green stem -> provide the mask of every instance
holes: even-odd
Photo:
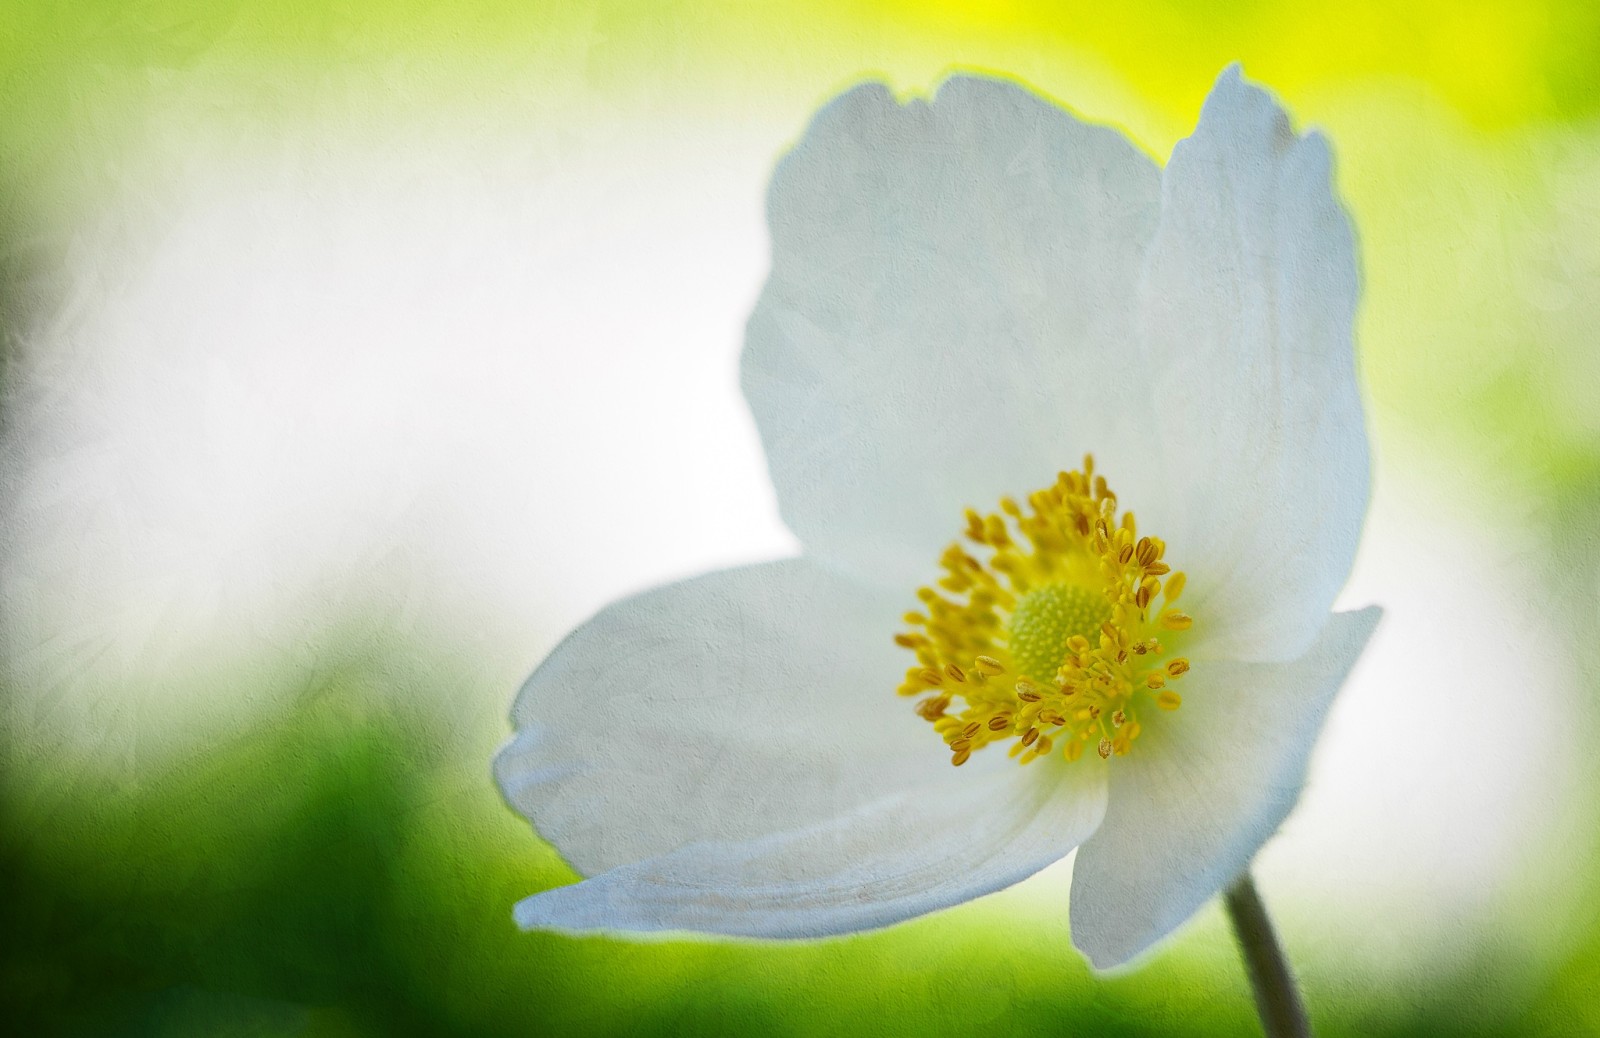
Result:
[[[1247,870],[1223,896],[1249,975],[1257,1007],[1267,1038],[1311,1038],[1310,1025],[1290,968],[1278,941],[1268,914]]]

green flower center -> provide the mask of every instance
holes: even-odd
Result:
[[[1006,629],[1013,661],[1020,673],[1040,684],[1054,683],[1059,668],[1068,654],[1068,640],[1075,635],[1097,641],[1101,624],[1111,619],[1112,609],[1103,591],[1066,583],[1053,583],[1039,587],[1019,597]]]

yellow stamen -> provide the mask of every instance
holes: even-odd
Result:
[[[1165,686],[1189,672],[1190,660],[1170,654],[1186,641],[1194,618],[1174,608],[1186,580],[1165,561],[1166,543],[1152,534],[1140,534],[1132,512],[1120,511],[1115,493],[1086,456],[1082,470],[1060,473],[1053,484],[1021,498],[1002,498],[998,512],[965,511],[965,536],[988,555],[981,559],[954,543],[940,556],[941,578],[916,592],[923,609],[904,615],[910,630],[895,639],[918,657],[899,690],[902,694],[924,696],[915,709],[946,740],[957,766],[991,742],[1012,741],[1009,752],[1023,764],[1048,756],[1058,742],[1067,761],[1079,759],[1089,744],[1104,758],[1127,753],[1143,729],[1136,716],[1142,702],[1176,710],[1181,698]]]
[[[1165,598],[1169,604],[1178,600],[1186,583],[1186,575],[1180,571],[1171,574],[1167,579],[1165,585]]]

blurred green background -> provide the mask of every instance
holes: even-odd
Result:
[[[517,933],[510,905],[573,875],[502,803],[487,773],[517,684],[566,628],[616,594],[710,565],[784,550],[752,436],[732,391],[740,321],[761,281],[760,194],[770,165],[822,99],[866,75],[925,91],[953,67],[1004,72],[1126,131],[1158,158],[1189,130],[1215,73],[1233,59],[1331,138],[1364,253],[1360,348],[1380,488],[1357,586],[1390,608],[1394,633],[1342,707],[1312,785],[1332,806],[1295,817],[1260,869],[1322,1034],[1600,1034],[1594,637],[1600,613],[1600,350],[1600,8],[1591,3],[703,3],[71,2],[0,3],[0,297],[5,325],[0,613],[5,701],[0,783],[0,1013],[25,1034],[278,1035],[483,1034],[1237,1034],[1256,1027],[1244,978],[1214,905],[1137,969],[1096,978],[1070,947],[1060,874],[884,933],[807,945],[633,944]],[[575,293],[579,303],[525,336],[518,318]],[[638,443],[646,407],[667,446]]]

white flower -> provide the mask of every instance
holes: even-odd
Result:
[[[930,102],[897,103],[880,84],[857,87],[827,105],[776,171],[769,197],[772,273],[749,324],[743,375],[786,521],[805,546],[801,557],[705,575],[612,605],[567,638],[525,684],[513,713],[518,733],[495,762],[504,794],[587,880],[526,898],[514,912],[521,926],[575,933],[679,930],[770,938],[814,937],[879,927],[1007,887],[1077,849],[1070,908],[1074,942],[1101,968],[1124,962],[1169,932],[1240,873],[1295,803],[1326,709],[1373,628],[1379,611],[1329,612],[1352,563],[1367,501],[1368,458],[1351,345],[1357,282],[1350,227],[1331,190],[1329,149],[1318,135],[1295,136],[1273,99],[1226,70],[1164,171],[1123,139],[1005,81],[956,76]],[[1008,495],[1032,502],[987,519],[965,513]],[[1091,450],[1115,497],[1085,467],[1057,475]],[[948,546],[969,526],[987,559]],[[1118,533],[1124,511],[1137,511],[1138,532]]]

